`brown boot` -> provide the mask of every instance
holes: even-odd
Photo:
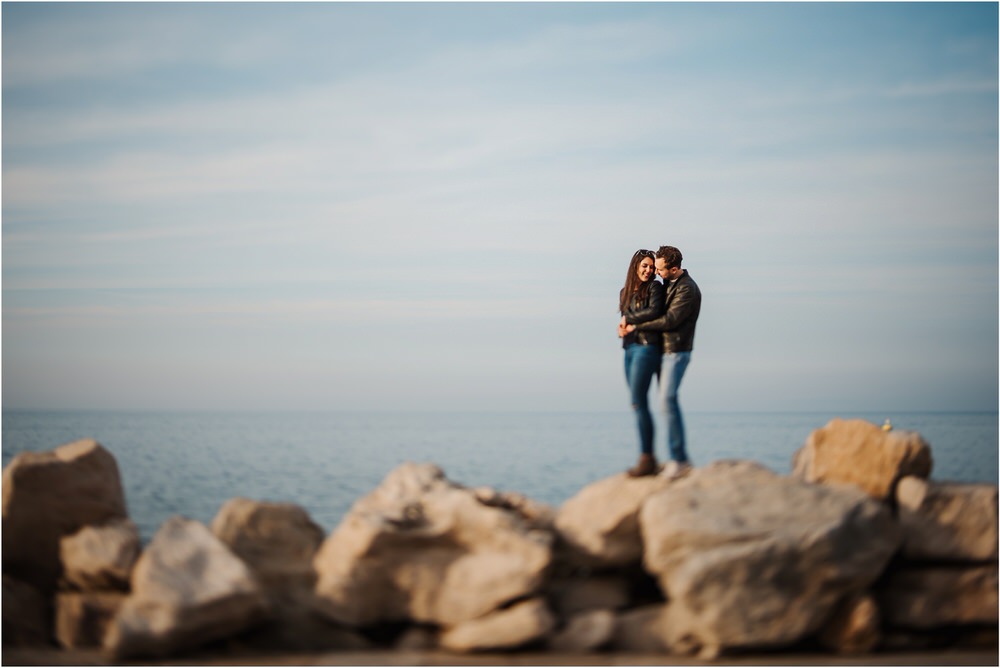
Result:
[[[645,454],[641,454],[637,465],[627,470],[628,477],[638,477],[654,475],[658,472],[659,468],[656,460],[653,455]]]

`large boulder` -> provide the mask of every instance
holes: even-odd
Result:
[[[919,433],[905,430],[886,430],[865,420],[844,420],[837,418],[810,434],[804,446],[795,453],[793,460],[793,474],[809,482],[828,483],[848,483],[856,485],[872,497],[884,500],[892,498],[897,482],[905,476],[929,478],[933,463],[930,447]]]
[[[670,482],[660,476],[632,478],[625,473],[620,473],[587,485],[559,508],[554,522],[559,536],[568,549],[566,553],[568,561],[594,568],[614,568],[639,563],[642,558],[642,546],[638,518],[641,507],[650,496],[668,486]]]
[[[127,517],[126,503],[117,464],[113,456],[95,440],[82,440],[61,446],[50,452],[21,452],[3,470],[2,513],[3,522],[2,549],[3,571],[36,586],[45,593],[54,592],[60,573],[60,539],[88,525],[101,525]]]
[[[453,626],[485,615],[514,600],[530,596],[539,590],[551,559],[552,533],[534,526],[516,510],[482,502],[474,491],[449,481],[438,467],[431,464],[406,463],[393,470],[374,491],[357,501],[334,532],[324,542],[313,562],[318,576],[316,591],[319,610],[335,621],[358,626],[391,621],[408,621]]]
[[[931,629],[951,626],[985,624],[996,627],[998,619],[998,568],[996,563],[985,566],[958,568],[951,566],[916,566],[894,568],[880,584],[876,593],[884,618],[889,626],[916,629]]]
[[[234,498],[223,504],[211,525],[212,532],[250,567],[258,581],[265,589],[284,591],[290,588],[311,589],[315,583],[315,572],[311,563],[325,536],[322,528],[315,523],[304,509],[294,504],[255,501],[243,498]]]
[[[88,526],[73,534],[62,538],[60,542],[60,555],[66,583],[82,591],[127,590],[132,569],[141,552],[141,542],[138,529],[131,520],[117,520],[103,526]]]
[[[362,636],[314,612],[314,590],[316,579],[313,560],[325,536],[321,527],[315,523],[303,507],[290,503],[265,502],[236,497],[223,504],[211,525],[213,533],[247,564],[268,598],[269,619],[232,642],[234,647],[248,651],[291,651],[306,652],[363,649],[369,646]]]
[[[914,477],[906,477],[900,481],[896,494],[900,521],[903,531],[903,556],[913,561],[996,561],[998,556],[998,485],[936,482]]]
[[[175,515],[162,525],[134,568],[131,581],[132,593],[121,606],[104,639],[104,647],[115,660],[139,656],[163,656],[213,640],[236,634],[262,619],[265,612],[265,599],[249,568],[201,523]]]
[[[649,499],[639,515],[646,551],[643,559],[647,570],[656,575],[668,598],[669,623],[664,624],[665,641],[675,650],[713,656],[723,649],[790,644],[818,630],[841,600],[868,587],[877,579],[900,543],[899,530],[888,509],[852,486],[820,486],[777,474],[756,463],[740,461],[720,461],[700,469]]]

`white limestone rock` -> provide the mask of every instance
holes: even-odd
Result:
[[[104,648],[116,660],[141,656],[162,656],[236,634],[264,618],[266,610],[265,599],[249,568],[201,523],[175,515],[162,525],[134,568],[131,581],[132,593],[121,606],[104,639]]]
[[[313,563],[318,576],[316,595],[319,611],[338,622],[358,626],[381,622],[404,621],[451,626],[482,617],[514,600],[529,597],[540,590],[552,558],[552,534],[538,527],[514,509],[483,503],[474,491],[449,481],[441,469],[431,464],[406,463],[394,469],[374,491],[356,502],[342,522],[323,543]]]
[[[651,498],[644,506],[639,519],[646,548],[644,562],[647,570],[657,576],[669,602],[670,622],[665,629],[667,643],[674,651],[699,652],[710,656],[729,648],[790,644],[818,630],[839,601],[870,586],[880,575],[900,543],[900,530],[886,507],[852,486],[822,486],[779,475],[754,462],[722,461],[695,470],[691,475]]]

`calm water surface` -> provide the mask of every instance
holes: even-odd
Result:
[[[451,480],[470,486],[486,485],[523,493],[536,500],[558,506],[587,484],[633,464],[638,450],[631,413],[267,413],[147,413],[3,411],[2,452],[4,467],[21,450],[47,450],[79,438],[95,438],[116,456],[123,480],[130,514],[147,541],[163,521],[175,513],[209,523],[226,500],[238,496],[271,501],[288,501],[302,505],[327,532],[335,527],[353,502],[376,486],[389,471],[404,461],[431,461],[442,467]],[[696,465],[724,458],[752,459],[780,473],[790,472],[792,456],[810,433],[834,417],[865,418],[880,425],[888,416],[897,428],[919,431],[933,447],[935,479],[998,482],[998,417],[996,413],[837,414],[833,413],[687,413],[689,451]],[[657,453],[665,453],[661,422],[657,423]]]

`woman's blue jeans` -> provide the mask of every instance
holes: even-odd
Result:
[[[648,393],[653,376],[659,374],[662,356],[661,346],[657,345],[629,344],[625,349],[624,366],[626,379],[630,390],[632,406],[635,412],[642,454],[653,455],[654,428],[652,415],[649,408]]]

